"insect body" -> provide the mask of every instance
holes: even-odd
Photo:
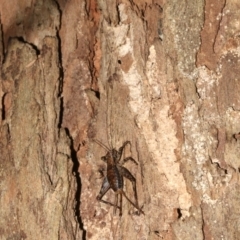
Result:
[[[119,208],[119,214],[121,217],[122,213],[122,196],[124,196],[139,212],[140,213],[144,214],[144,212],[139,208],[138,201],[136,186],[136,180],[133,175],[129,172],[129,170],[122,166],[124,163],[130,160],[131,161],[138,165],[136,161],[131,157],[128,157],[122,160],[122,162],[120,161],[122,156],[123,149],[125,148],[127,144],[130,144],[130,141],[126,141],[119,149],[118,151],[115,149],[108,149],[108,151],[106,155],[101,158],[101,159],[107,163],[107,173],[103,181],[101,189],[97,197],[97,200],[115,207],[114,208],[114,214],[116,213],[116,209]],[[135,199],[135,203],[134,203],[127,197],[125,192],[123,190],[124,181],[124,177],[128,179],[132,182]],[[111,203],[106,201],[102,199],[105,194],[110,188],[115,192],[115,199],[114,203]],[[105,147],[106,148],[103,144],[98,141],[95,140],[98,144]],[[120,206],[118,206],[118,196],[120,196]]]

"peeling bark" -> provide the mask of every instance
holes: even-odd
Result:
[[[31,1],[27,0],[16,2],[3,0],[0,6],[1,21],[0,50],[1,77],[0,82],[1,109],[0,128],[0,202],[0,239],[180,239],[237,239],[240,231],[238,226],[239,206],[239,138],[240,104],[238,95],[239,89],[239,2],[223,0],[216,2],[211,0],[185,1],[146,0],[120,1],[113,0],[109,1],[96,0],[86,1]],[[128,139],[132,144],[123,152],[124,157],[132,156],[138,163],[137,167],[129,161],[125,166],[136,177],[139,202],[145,214],[137,215],[133,206],[123,199],[123,216],[113,215],[113,207],[96,201],[107,165],[100,158],[106,154],[105,149],[95,143],[93,139],[97,139],[109,148],[119,148]],[[127,179],[124,184],[124,190],[130,199],[135,200],[131,183]],[[113,202],[114,192],[110,189],[103,198]]]

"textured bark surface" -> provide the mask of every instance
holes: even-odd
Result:
[[[2,0],[0,6],[1,25],[0,44],[1,75],[0,90],[1,101],[0,136],[0,239],[185,239],[238,239],[240,231],[239,223],[240,205],[239,197],[240,119],[239,81],[240,43],[239,37],[240,7],[238,1],[230,0],[199,0],[195,1],[137,0],[127,1],[105,0],[33,1],[27,0],[19,2]],[[137,215],[136,210],[123,197],[123,216],[114,215],[112,207],[96,200],[103,180],[101,173],[107,166],[101,159],[107,152],[93,140],[98,140],[108,147],[118,149],[127,139],[132,143],[123,153],[124,157],[131,156],[138,162],[137,166],[130,161],[124,165],[136,178],[139,203],[146,215]],[[131,183],[126,179],[124,189],[130,199],[134,200]],[[110,190],[103,199],[113,202],[114,192]]]
[[[73,210],[75,206],[76,182],[72,172],[73,166],[70,140],[65,131],[61,126],[62,111],[60,98],[62,86],[62,72],[57,33],[60,23],[60,14],[57,4],[53,1],[38,1],[34,3],[30,1],[22,1],[20,6],[15,6],[13,1],[7,1],[1,4],[1,16],[3,35],[3,40],[0,45],[4,47],[4,59],[1,71],[1,126],[0,135],[1,159],[0,163],[1,177],[0,239],[75,239],[74,235],[80,237],[79,224],[75,219],[75,214]],[[12,10],[11,15],[7,14]],[[12,18],[12,22],[7,21]]]

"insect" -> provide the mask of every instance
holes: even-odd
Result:
[[[97,200],[110,205],[114,207],[114,214],[116,214],[116,209],[119,208],[119,216],[123,215],[122,214],[122,196],[124,196],[140,213],[144,214],[140,207],[139,209],[138,200],[136,186],[136,180],[129,170],[122,166],[125,163],[130,160],[137,165],[139,164],[131,157],[126,158],[121,161],[123,151],[126,146],[131,143],[128,141],[124,142],[122,146],[118,150],[114,149],[110,149],[97,140],[94,141],[103,147],[108,151],[106,155],[101,158],[103,161],[107,163],[107,173],[103,181],[101,189],[97,197]],[[123,189],[124,183],[124,177],[130,180],[132,183],[135,199],[135,203],[132,202],[127,196]],[[102,199],[105,194],[107,193],[110,188],[115,192],[115,199],[114,203],[108,202]],[[118,206],[118,195],[120,198],[120,206]]]

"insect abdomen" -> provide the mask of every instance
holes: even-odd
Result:
[[[123,178],[119,172],[119,171],[116,165],[111,165],[107,167],[107,178],[111,188],[115,191],[119,190],[117,189],[122,189],[123,187]]]

